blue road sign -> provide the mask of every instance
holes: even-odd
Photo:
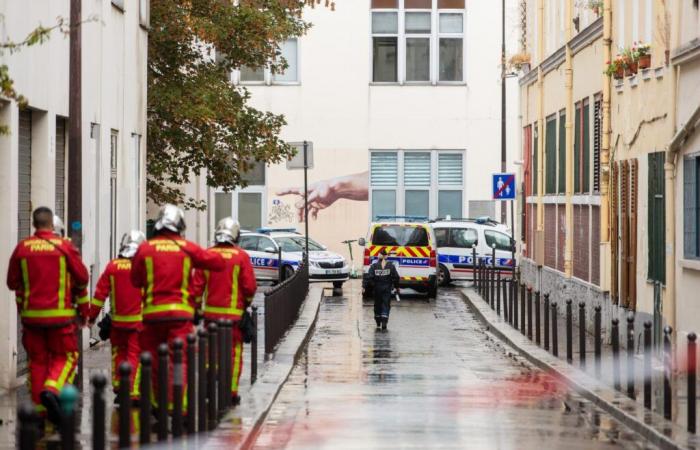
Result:
[[[500,173],[498,174],[493,174],[493,183],[492,187],[493,197],[494,200],[514,200],[516,197],[516,193],[515,174],[509,173]]]

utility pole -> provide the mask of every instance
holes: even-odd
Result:
[[[505,173],[507,169],[506,132],[506,51],[505,28],[505,18],[506,14],[505,5],[505,0],[502,0],[502,35],[501,58],[501,173]],[[507,202],[501,202],[501,223],[506,223],[506,216]],[[515,231],[514,223],[510,224],[514,235]],[[514,208],[515,206],[514,202],[510,202],[512,203],[511,207]]]

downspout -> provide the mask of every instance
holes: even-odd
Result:
[[[536,150],[538,154],[537,177],[537,222],[536,245],[536,261],[538,266],[543,265],[544,259],[544,243],[543,239],[544,231],[544,207],[543,200],[544,182],[543,178],[544,158],[544,79],[542,64],[544,60],[544,0],[538,0],[538,102],[538,147]]]
[[[600,159],[601,169],[600,191],[601,196],[600,217],[600,224],[601,256],[603,260],[600,266],[601,274],[601,287],[603,291],[610,291],[612,271],[616,270],[612,260],[610,240],[611,215],[610,206],[610,155],[612,130],[611,129],[611,77],[603,74],[602,107],[602,138]],[[603,56],[604,64],[612,60],[612,0],[604,0],[603,13]]]
[[[566,0],[566,55],[565,78],[566,100],[565,146],[566,160],[565,173],[566,173],[565,196],[565,215],[566,227],[564,261],[564,268],[566,277],[571,278],[573,274],[573,266],[572,262],[573,248],[573,192],[574,188],[573,183],[573,119],[572,121],[574,100],[573,87],[573,56],[570,43],[573,36],[573,7],[572,0]]]

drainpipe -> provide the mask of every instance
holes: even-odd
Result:
[[[536,191],[538,205],[537,212],[536,253],[536,259],[537,265],[543,265],[544,259],[544,244],[543,240],[544,230],[544,207],[543,200],[544,182],[543,178],[544,158],[544,78],[542,63],[544,59],[545,48],[544,41],[544,0],[538,0],[538,81],[539,99],[538,110],[538,147],[536,150],[538,153],[538,165],[536,169],[538,174],[537,193]]]
[[[565,77],[566,101],[565,143],[566,161],[565,171],[566,175],[565,196],[565,215],[566,227],[564,261],[564,268],[566,277],[571,279],[573,272],[572,256],[573,254],[573,206],[572,202],[574,186],[573,185],[573,137],[572,128],[573,104],[574,100],[573,89],[573,56],[570,44],[573,34],[572,23],[573,25],[573,7],[572,0],[566,0],[566,54]]]
[[[602,107],[602,138],[600,159],[601,169],[601,181],[600,192],[601,196],[600,219],[601,254],[602,262],[600,266],[601,274],[601,287],[604,292],[610,290],[612,272],[615,268],[612,260],[610,240],[611,213],[610,208],[610,190],[609,186],[610,180],[610,161],[611,139],[612,132],[611,127],[611,77],[603,74]],[[603,62],[612,61],[612,0],[604,0],[603,13]]]

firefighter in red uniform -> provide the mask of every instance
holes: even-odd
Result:
[[[220,272],[211,272],[207,270],[198,270],[195,275],[193,293],[198,297],[203,308],[203,316],[207,322],[223,319],[233,321],[233,340],[231,393],[234,405],[239,403],[238,388],[242,367],[243,334],[239,326],[239,322],[245,309],[250,305],[257,288],[254,272],[248,254],[242,249],[236,245],[240,235],[240,224],[230,217],[220,221],[215,232],[216,245],[208,250],[221,254],[226,263],[226,269]]]
[[[137,229],[126,234],[122,238],[118,257],[109,262],[98,281],[94,295],[91,301],[90,316],[91,323],[95,321],[105,303],[108,296],[111,302],[111,331],[109,337],[111,342],[112,356],[112,382],[114,393],[118,393],[120,380],[118,369],[123,362],[128,362],[132,367],[130,389],[132,400],[137,401],[139,397],[139,386],[138,382],[140,350],[139,333],[142,329],[142,298],[141,289],[134,287],[130,278],[132,264],[131,260],[137,252],[140,244],[146,240],[145,235]]]
[[[164,205],[155,224],[155,236],[141,245],[132,261],[131,279],[134,286],[143,289],[143,331],[139,337],[142,350],[151,353],[154,361],[152,379],[158,381],[157,347],[164,342],[171,346],[176,337],[183,341],[183,351],[186,352],[186,337],[194,331],[195,302],[191,295],[193,269],[201,269],[219,271],[225,269],[225,263],[220,254],[208,251],[181,237],[181,233],[185,230],[184,214],[181,209],[173,205]],[[172,395],[172,380],[173,370],[169,370],[168,395]],[[186,368],[183,363],[183,379],[186,373]],[[153,393],[158,392],[158,387],[154,385]],[[172,409],[172,401],[168,406]]]
[[[55,235],[53,225],[53,213],[49,208],[39,207],[33,213],[33,225],[36,230],[35,234],[19,242],[10,259],[7,277],[7,287],[16,292],[17,306],[23,329],[22,341],[29,359],[29,383],[32,400],[40,412],[46,411],[49,420],[58,426],[60,419],[60,405],[58,395],[65,385],[72,383],[76,371],[78,359],[78,348],[76,318],[83,324],[88,315],[89,301],[87,296],[77,296],[74,303],[73,296],[79,292],[86,292],[88,272],[76,248],[67,240]]]

